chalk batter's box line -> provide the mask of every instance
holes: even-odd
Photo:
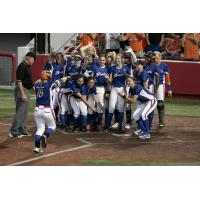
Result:
[[[97,142],[99,141],[95,142],[95,141],[94,142],[92,141],[92,144],[99,145],[107,145],[111,144],[116,145],[121,145],[138,144],[182,144],[187,143],[185,144],[190,143],[200,143],[200,141],[194,140],[187,141],[181,140],[175,138],[171,138],[169,139],[174,139],[174,141],[145,141],[146,140],[142,141],[140,140],[131,142],[127,141],[124,144],[123,142],[119,140],[118,142]],[[90,142],[90,140],[107,140],[112,140],[116,138],[76,138],[79,139],[83,139],[88,142]]]

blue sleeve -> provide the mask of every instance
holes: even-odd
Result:
[[[125,67],[126,71],[128,75],[132,76],[133,75],[132,70],[130,67],[126,66]]]
[[[161,72],[159,68],[155,66],[154,67],[154,71],[152,72],[156,73],[161,74]]]
[[[81,94],[83,95],[87,95],[87,88],[84,86],[83,85],[80,89]]]
[[[165,64],[165,72],[170,73],[171,73],[171,70],[167,64]]]
[[[64,67],[62,65],[60,68],[61,79],[63,77],[64,73]]]
[[[92,90],[92,94],[96,95],[97,94],[96,91],[96,87],[93,87]]]
[[[142,82],[146,82],[148,79],[148,75],[146,71],[143,72]]]
[[[108,74],[112,74],[113,72],[113,67],[107,67],[108,71],[107,69],[108,73]]]
[[[73,93],[78,93],[79,92],[77,87],[73,84],[70,83],[69,86]]]

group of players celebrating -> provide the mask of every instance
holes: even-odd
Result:
[[[161,54],[158,52],[148,52],[143,60],[138,60],[131,48],[127,47],[126,50],[117,54],[113,52],[97,55],[95,50],[91,45],[82,51],[73,50],[70,54],[68,52],[60,53],[52,53],[41,74],[41,78],[37,81],[34,86],[36,94],[36,105],[34,113],[37,129],[35,137],[35,143],[34,152],[38,153],[47,146],[47,139],[51,134],[55,132],[57,125],[66,132],[91,131],[100,132],[102,131],[109,132],[113,129],[118,130],[112,133],[118,136],[126,136],[131,134],[121,130],[126,130],[130,129],[133,121],[137,123],[137,128],[134,132],[139,139],[149,139],[155,109],[157,106],[159,119],[159,127],[165,127],[164,118],[164,103],[165,91],[167,91],[169,96],[172,96],[170,77],[170,70],[168,66],[161,62]],[[132,103],[136,103],[136,109],[133,110]]]

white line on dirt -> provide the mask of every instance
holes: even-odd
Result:
[[[175,143],[173,144],[184,143],[200,143],[200,141],[139,141],[135,142],[129,142],[125,143],[119,142],[95,142],[92,144],[97,145],[113,145],[111,144],[116,145],[121,145],[136,144],[171,144]]]
[[[56,130],[61,133],[65,135],[80,135],[85,133],[82,132],[69,132],[63,131],[58,128]]]
[[[32,158],[25,160],[13,163],[12,163],[6,166],[15,166],[24,164],[39,160],[50,157],[64,153],[78,150],[86,148],[93,146],[93,144],[84,140],[77,140],[82,142],[86,144],[84,145],[83,145],[76,147],[72,148],[59,151],[51,153],[50,153],[40,156],[33,158]]]

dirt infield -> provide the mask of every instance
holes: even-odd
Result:
[[[42,165],[47,166],[51,165],[55,166],[60,165],[102,165],[111,165],[115,163],[122,165],[127,162],[131,165],[138,165],[136,164],[147,165],[151,164],[154,165],[172,165],[176,164],[180,165],[184,164],[189,165],[200,165],[200,118],[179,117],[169,116],[166,117],[166,127],[162,129],[157,129],[157,116],[156,116],[152,132],[152,138],[147,141],[143,141],[139,140],[133,135],[129,137],[117,137],[110,134],[112,133],[87,133],[67,134],[58,129],[54,135],[49,140],[48,146],[43,153],[38,155],[32,152],[35,128],[35,125],[31,117],[28,122],[29,129],[33,136],[19,139],[9,138],[8,136],[11,120],[10,118],[0,118],[0,165]]]

